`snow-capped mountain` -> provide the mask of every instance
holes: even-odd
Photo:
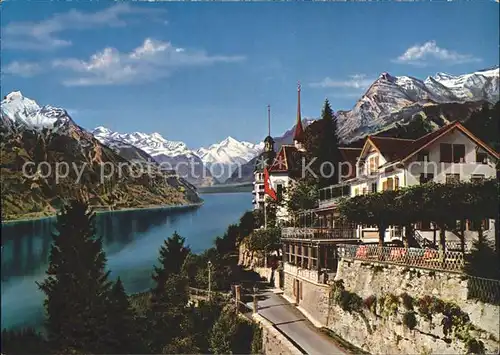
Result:
[[[337,111],[339,125],[339,135],[347,142],[357,139],[386,127],[393,123],[409,117],[420,111],[424,105],[456,102],[460,103],[485,100],[493,103],[499,100],[499,68],[495,67],[490,69],[482,70],[467,74],[455,76],[450,74],[440,73],[422,80],[408,76],[393,77],[388,73],[382,73],[350,111]]]
[[[231,137],[228,137],[221,142],[212,145],[207,148],[201,148],[196,151],[196,153],[207,167],[217,176],[219,181],[223,182],[230,177],[234,170],[251,160],[263,150],[264,146],[263,142],[258,144],[254,144],[247,142],[241,142]]]
[[[39,131],[45,129],[54,131],[59,129],[64,126],[74,123],[68,114],[66,110],[48,105],[41,107],[33,100],[24,97],[20,91],[14,91],[5,96],[1,103],[1,113],[2,119],[6,124],[9,119],[13,128],[24,128]]]
[[[123,163],[127,164],[131,161],[122,154],[124,149],[117,151],[100,142],[88,131],[76,124],[64,109],[47,106],[40,107],[35,101],[25,97],[19,92],[14,92],[7,95],[1,103],[0,119],[0,152],[2,167],[2,219],[14,219],[26,216],[53,214],[60,207],[61,201],[76,197],[86,198],[91,205],[116,208],[147,207],[155,205],[178,204],[200,201],[191,184],[173,174],[165,174],[148,154],[130,145],[127,153],[135,152],[133,159],[154,162],[149,164],[150,169],[145,174],[133,164],[130,169],[123,169]],[[44,162],[50,167],[63,162],[68,164],[66,171],[57,169],[45,169],[46,174],[25,174],[27,165],[39,172]]]
[[[96,138],[104,144],[117,150],[124,148],[122,147],[132,146],[139,150],[143,151],[149,155],[164,168],[168,170],[175,170],[177,174],[184,178],[191,183],[198,186],[209,186],[218,182],[206,167],[203,162],[193,151],[189,150],[185,143],[177,141],[171,141],[166,139],[158,133],[149,134],[140,132],[126,133],[121,133],[115,132],[107,128],[101,126],[94,129],[92,132]]]
[[[185,155],[188,156],[194,153],[188,149],[185,143],[176,141],[170,141],[165,139],[158,133],[147,134],[139,132],[127,133],[124,134],[112,131],[106,127],[99,126],[92,131],[95,137],[105,144],[112,146],[122,143],[130,144],[144,151],[154,157],[162,155],[171,156]]]

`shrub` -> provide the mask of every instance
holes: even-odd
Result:
[[[467,354],[485,354],[485,347],[483,342],[479,340],[479,341],[473,338],[471,338],[467,340],[466,344]]]
[[[388,294],[384,301],[383,307],[385,315],[394,315],[397,313],[399,302],[398,297],[392,294]]]
[[[403,318],[403,323],[407,328],[411,330],[415,328],[417,324],[416,316],[414,311],[408,311],[404,313]]]
[[[403,305],[407,310],[413,310],[414,308],[413,304],[414,302],[413,298],[405,292],[400,295]]]
[[[345,311],[351,312],[355,311],[357,312],[361,311],[363,305],[363,301],[361,297],[356,294],[346,290],[343,283],[343,280],[334,281],[332,285],[332,298],[334,302],[338,305]]]
[[[376,296],[372,295],[368,297],[362,302],[364,303],[364,307],[369,310],[374,314],[376,314],[376,306],[377,300]]]

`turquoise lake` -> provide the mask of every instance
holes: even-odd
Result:
[[[97,234],[102,236],[108,260],[107,264],[113,278],[120,276],[128,293],[134,293],[146,290],[151,286],[151,275],[153,266],[157,261],[159,249],[164,240],[176,231],[185,238],[194,253],[198,253],[212,246],[215,237],[223,235],[228,225],[236,222],[244,212],[252,208],[252,194],[244,193],[203,194],[204,204],[200,207],[188,210],[164,210],[160,209],[138,210],[104,213],[97,215],[96,220]],[[44,280],[51,243],[54,218],[43,219],[2,225],[1,292],[1,328],[17,328],[31,326],[38,328],[42,325],[44,317],[43,303],[44,295],[34,282]]]

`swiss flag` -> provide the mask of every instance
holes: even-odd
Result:
[[[276,192],[275,192],[271,186],[269,175],[269,173],[266,166],[266,168],[264,168],[264,190],[265,194],[269,195],[272,199],[277,200]]]

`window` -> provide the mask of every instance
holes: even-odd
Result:
[[[460,174],[446,174],[446,181],[445,181],[447,184],[452,183],[458,183],[460,180]]]
[[[278,201],[281,201],[283,192],[283,186],[282,184],[278,184],[277,186],[276,193]]]
[[[482,174],[473,174],[471,177],[471,181],[474,182],[480,182],[484,180],[485,178],[486,177]]]
[[[452,160],[452,145],[450,144],[449,144],[444,143],[440,144],[440,161],[443,162],[451,162]]]
[[[397,190],[399,189],[399,177],[396,176],[394,179],[394,189]]]
[[[461,163],[465,162],[465,145],[461,144],[455,144],[442,143],[440,146],[440,162],[448,162]]]
[[[377,191],[377,183],[375,182],[371,184],[371,191],[372,193],[376,193]]]
[[[476,162],[479,163],[483,164],[487,164],[487,154],[484,152],[478,150],[477,152],[476,150]]]
[[[452,144],[453,154],[453,162],[456,163],[464,163],[465,161],[465,145],[461,144],[454,144],[453,146]]]
[[[387,181],[383,181],[382,184],[382,191],[386,191],[387,189]]]
[[[372,156],[369,160],[369,173],[375,172],[378,170],[379,162],[379,157],[377,156],[373,157]]]
[[[393,190],[394,187],[393,182],[393,178],[387,178],[386,187],[387,190]]]
[[[422,151],[420,151],[417,155],[417,161],[429,161],[429,152],[424,150]]]
[[[355,188],[354,191],[354,195],[357,196],[359,195],[359,188]]]
[[[434,176],[435,175],[431,173],[425,174],[426,173],[421,173],[420,176],[420,181],[419,179],[420,184],[424,184],[428,182],[433,180]]]
[[[365,187],[363,187],[362,194],[365,195],[367,194],[367,188]]]

